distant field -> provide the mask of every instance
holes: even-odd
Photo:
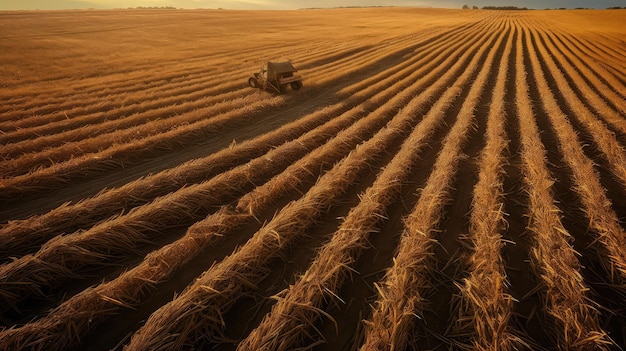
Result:
[[[509,11],[378,8],[286,11],[150,10],[0,12],[0,350],[464,350],[614,350],[626,344],[626,10]],[[304,78],[304,89],[279,95],[247,87],[247,78],[268,61],[291,60]]]

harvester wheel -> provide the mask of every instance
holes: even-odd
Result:
[[[301,89],[303,85],[301,81],[295,81],[290,83],[291,87],[293,90],[297,90]]]
[[[248,81],[249,86],[253,88],[257,88],[259,87],[257,79],[253,77],[250,77]]]

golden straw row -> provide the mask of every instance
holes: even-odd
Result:
[[[226,312],[236,300],[255,287],[268,271],[268,263],[298,239],[327,211],[331,209],[358,179],[383,152],[414,123],[417,117],[413,115],[402,118],[395,118],[387,127],[382,129],[371,139],[360,145],[329,171],[319,178],[318,182],[301,198],[288,204],[268,223],[264,226],[243,246],[204,273],[191,285],[171,302],[154,312],[139,331],[134,334],[127,350],[163,349],[180,348],[185,344],[201,337],[209,341],[222,339],[221,332],[223,324],[219,316]]]
[[[25,106],[16,106],[13,113],[32,114],[22,119],[6,121],[0,124],[0,128],[6,133],[0,137],[0,142],[5,143],[37,138],[41,136],[54,134],[64,130],[125,118],[142,111],[179,104],[181,95],[185,96],[186,102],[192,102],[207,97],[232,93],[242,86],[241,82],[234,82],[218,84],[221,80],[217,77],[207,78],[205,75],[201,81],[190,80],[180,83],[161,84],[158,88],[149,89],[142,86],[134,87],[131,82],[127,82],[127,86],[121,93],[114,95],[109,94],[103,97],[98,94],[85,92],[78,94],[72,94],[71,99],[65,96],[63,101],[48,102],[39,98],[31,100],[38,104],[35,108],[29,108]]]
[[[232,121],[242,117],[248,118],[244,114],[254,109],[263,109],[273,99],[244,93],[230,94],[226,99],[220,96],[207,98],[205,102],[209,100],[220,101],[201,108],[203,101],[197,101],[189,104],[173,105],[155,109],[148,109],[131,117],[106,122],[65,131],[60,133],[7,145],[5,159],[0,162],[0,169],[7,179],[34,173],[43,169],[86,155],[93,157],[100,157],[98,153],[106,153],[108,148],[116,148],[158,135],[183,126],[209,120],[227,114],[231,115]]]
[[[142,97],[136,98],[137,104],[129,104],[125,101],[123,106],[113,111],[99,112],[94,115],[81,115],[55,123],[50,123],[34,128],[20,129],[14,133],[6,133],[0,136],[0,142],[14,142],[4,150],[6,156],[14,157],[24,153],[35,152],[54,146],[61,146],[39,154],[23,155],[27,163],[20,165],[20,159],[6,160],[1,167],[13,172],[20,171],[25,174],[25,169],[43,164],[62,161],[73,155],[88,153],[130,140],[147,137],[182,124],[191,123],[201,117],[206,118],[263,100],[260,96],[252,94],[253,91],[247,89],[229,90],[220,93],[213,88],[213,84],[202,83],[197,86],[189,86],[170,97],[151,100],[148,92],[142,92]],[[184,95],[186,101],[181,104],[179,98]],[[35,139],[28,139],[28,135],[39,136]],[[69,114],[71,115],[80,114],[80,110]],[[7,169],[7,164],[16,170]],[[241,88],[243,84],[232,85]],[[66,132],[53,134],[60,130]],[[314,75],[308,79],[316,79]],[[62,111],[66,116],[68,111]]]
[[[338,114],[348,109],[343,105],[329,107],[253,139],[239,143],[203,158],[190,161],[171,169],[130,182],[118,188],[114,188],[74,204],[65,204],[44,214],[21,220],[10,221],[0,229],[0,257],[3,261],[8,255],[19,256],[32,250],[61,232],[66,232],[78,225],[84,228],[114,213],[147,203],[155,198],[177,190],[187,185],[201,182],[208,178],[225,171],[236,165],[243,164],[269,151],[274,147],[299,137],[304,134],[331,120]]]
[[[557,83],[558,90],[562,95],[564,100],[574,113],[570,118],[576,118],[585,126],[608,161],[614,176],[621,182],[622,186],[626,189],[626,153],[616,138],[615,134],[609,130],[599,118],[604,117],[619,124],[615,127],[621,126],[622,131],[626,133],[626,120],[621,118],[618,113],[613,113],[609,107],[601,104],[601,100],[594,95],[592,90],[588,88],[584,81],[559,53],[549,52],[545,45],[538,45],[539,52],[551,75]],[[596,116],[584,103],[574,91],[565,78],[565,74],[569,75],[581,91],[584,98],[591,102],[593,108],[600,112],[600,116]],[[534,31],[534,36],[540,38],[545,36],[545,30],[540,32]],[[564,74],[560,71],[558,67],[564,67]],[[552,55],[559,61],[553,60]]]
[[[271,312],[264,317],[260,325],[245,339],[238,346],[238,350],[291,350],[313,335],[311,331],[315,322],[323,312],[327,299],[339,299],[338,294],[343,281],[350,275],[351,267],[358,259],[361,252],[367,245],[369,234],[377,231],[380,222],[384,219],[387,207],[399,197],[403,183],[407,183],[420,151],[437,127],[442,123],[447,104],[458,94],[454,89],[450,89],[436,101],[433,107],[402,145],[400,150],[377,178],[373,185],[363,194],[359,196],[360,202],[349,214],[327,244],[322,247],[314,261],[301,278],[279,297]],[[437,84],[449,84],[450,79],[455,79],[459,85],[468,80],[472,70],[465,69],[470,57],[484,41],[479,40],[469,49],[459,47],[462,57],[451,56],[456,62],[455,68],[449,71]],[[431,98],[422,94],[415,99],[405,108],[409,111],[414,110],[414,106],[425,105]],[[435,83],[429,90],[437,87]]]
[[[424,59],[428,60],[433,55],[446,59],[442,61],[430,61],[428,65],[422,66],[418,69],[411,67],[412,72],[404,80],[412,82],[414,77],[424,75],[427,71],[429,76],[438,77],[434,85],[425,80],[420,80],[409,86],[398,84],[387,92],[391,94],[390,103],[369,114],[382,114],[389,115],[394,113],[400,106],[404,106],[401,113],[409,113],[406,111],[420,111],[439,92],[445,89],[445,84],[451,84],[452,79],[460,74],[459,70],[467,55],[462,55],[468,50],[475,50],[478,44],[469,41],[457,48],[452,41],[444,52],[444,55],[440,55],[435,51]],[[239,203],[238,208],[244,211],[257,214],[254,209],[264,203],[264,199],[271,199],[270,195],[273,191],[271,187],[261,186],[253,190],[254,198],[258,203],[249,203],[243,198]],[[295,163],[284,172],[276,176],[276,180],[280,179],[281,186],[287,186],[293,182],[300,182],[303,176],[309,172],[310,167],[302,167]],[[430,131],[440,121],[434,117],[428,123],[424,130]],[[452,65],[451,69],[446,69],[447,65]],[[400,93],[394,92],[402,89]],[[431,66],[437,67],[432,70]]]
[[[257,138],[234,146],[202,159],[192,161],[170,170],[134,181],[119,188],[110,190],[74,205],[64,205],[43,215],[20,221],[12,221],[0,229],[0,258],[4,258],[8,255],[19,256],[35,247],[59,232],[66,232],[78,222],[86,225],[109,214],[143,204],[158,196],[164,195],[186,184],[196,183],[207,177],[226,170],[229,164],[243,163],[268,151],[274,145],[278,145],[323,123],[351,108],[365,102],[364,108],[369,108],[390,99],[394,94],[389,88],[396,82],[402,85],[398,88],[403,90],[407,83],[400,78],[405,76],[416,77],[412,72],[428,72],[436,67],[444,55],[440,55],[438,50],[433,49],[431,54],[420,57],[421,69],[417,70],[406,64],[402,71],[391,74],[384,72],[354,86],[345,92],[351,96],[340,103],[323,109],[298,121],[293,122],[284,127]]]
[[[584,115],[583,121],[599,121],[595,124],[599,126],[592,130],[606,129],[600,121],[604,121],[620,132],[626,134],[626,122],[624,112],[626,112],[626,106],[623,98],[617,96],[617,94],[610,94],[612,91],[605,85],[598,81],[596,76],[591,72],[584,70],[579,74],[578,67],[572,65],[567,61],[576,59],[574,53],[566,53],[570,56],[566,56],[560,52],[566,49],[554,42],[556,36],[547,30],[544,23],[538,23],[533,26],[538,29],[539,40],[542,44],[541,47],[547,49],[546,45],[550,45],[553,50],[549,50],[549,54],[543,55],[550,60],[545,62],[549,67],[553,77],[558,82],[560,87],[568,90],[562,92],[573,100],[565,99],[566,102],[572,110]],[[612,98],[611,105],[620,106],[622,115],[620,115],[620,111],[615,109],[604,101],[608,97],[600,97],[597,92],[602,92],[608,95]],[[587,84],[586,79],[594,80],[598,85],[591,87]],[[590,109],[596,110],[599,116],[592,116]],[[573,83],[571,87],[564,78],[569,77]],[[579,95],[574,92],[574,88],[580,91]],[[587,108],[584,103],[585,99],[590,108]],[[555,71],[555,67],[560,68]],[[604,134],[610,132],[607,130]]]
[[[526,70],[537,69],[534,65],[530,67],[524,66],[524,58],[530,56],[535,60],[526,23],[522,23],[517,26],[522,32],[516,43],[516,104],[522,149],[523,172],[529,204],[528,211],[528,228],[532,233],[531,263],[543,282],[544,288],[540,291],[545,304],[544,308],[554,320],[554,336],[560,348],[572,350],[604,349],[609,338],[598,324],[597,311],[588,303],[587,288],[580,273],[580,264],[571,245],[572,237],[562,225],[560,212],[554,201],[552,186],[554,182],[546,165],[546,151],[541,141],[533,110],[533,103],[530,99]],[[548,115],[556,112],[551,109],[545,108]],[[538,86],[544,96],[549,92]]]
[[[167,207],[170,197],[179,196],[181,192],[188,193],[196,191],[210,193],[213,200],[203,205],[205,208],[220,203],[220,191],[226,195],[248,183],[253,184],[259,181],[259,177],[273,169],[280,167],[278,160],[284,160],[283,165],[292,162],[299,154],[291,155],[297,150],[306,150],[329,137],[323,132],[327,127],[307,134],[298,140],[285,144],[258,159],[213,178],[208,185],[193,186],[162,198],[155,203],[142,207],[142,215],[138,217],[134,211],[127,216],[118,218],[120,223],[110,221],[93,228],[88,232],[58,241],[53,245],[47,244],[35,255],[37,264],[29,266],[27,262],[33,262],[31,256],[26,256],[14,264],[4,265],[4,272],[1,276],[4,281],[13,281],[18,274],[28,280],[38,281],[37,276],[46,273],[48,285],[58,284],[52,277],[62,278],[68,273],[59,269],[57,275],[49,269],[36,268],[44,263],[48,265],[60,258],[61,266],[70,261],[67,256],[75,247],[80,247],[85,259],[81,261],[81,256],[73,257],[73,271],[79,270],[81,266],[96,263],[89,257],[96,257],[101,260],[105,257],[99,248],[90,241],[114,240],[109,235],[112,231],[117,238],[129,228],[133,228],[133,222],[140,222],[155,217],[159,218],[151,221],[151,225],[177,220],[180,215],[175,208],[167,210],[168,215],[155,216],[154,211]],[[379,121],[399,106],[409,93],[400,94],[389,100],[388,107],[369,115],[364,126],[357,124],[346,133],[347,137],[339,138],[337,142],[330,143],[329,150],[340,152],[346,148],[354,147],[356,142],[372,131],[382,127]],[[8,301],[30,295],[23,291],[37,292],[42,283],[40,282],[35,290],[28,284],[20,284],[21,294],[7,288],[3,292]],[[336,118],[330,123],[333,127],[328,134],[336,133],[340,128],[355,122],[355,117],[344,119]],[[391,92],[376,97],[374,101],[384,102],[391,97]],[[357,109],[346,114],[349,118],[352,114],[363,115],[364,111]],[[316,161],[318,165],[307,168],[305,175],[317,168],[322,161]],[[424,68],[413,73],[413,75],[423,74]],[[158,232],[160,228],[154,227],[147,232]],[[326,161],[333,163],[333,158],[325,155]],[[106,255],[112,255],[116,250],[107,250]],[[284,186],[289,186],[298,182],[287,182]],[[29,274],[32,270],[37,270],[37,274]],[[288,152],[289,156],[278,156]],[[237,182],[233,185],[236,179],[244,179]],[[130,231],[138,236],[141,231],[139,233]],[[173,215],[177,218],[169,218]]]
[[[585,156],[576,132],[559,106],[545,78],[539,59],[547,61],[547,57],[539,55],[534,49],[536,38],[529,29],[525,34],[528,45],[530,60],[532,64],[532,71],[535,77],[544,109],[549,118],[558,140],[560,149],[563,154],[564,160],[568,165],[572,174],[576,192],[582,201],[583,209],[586,213],[589,220],[589,225],[599,240],[605,247],[598,252],[608,252],[609,262],[605,262],[612,280],[617,283],[625,281],[626,277],[626,233],[620,223],[619,218],[613,209],[611,202],[606,194],[606,190],[600,182],[598,174],[594,167],[593,161]]]
[[[370,129],[370,133],[380,128],[379,121],[384,120],[389,111],[368,116],[369,122],[363,119],[342,132],[331,142],[319,148],[281,174],[293,173],[292,168],[306,168],[306,172],[298,172],[300,179],[286,183],[282,181],[284,177],[278,176],[262,187],[271,191],[252,192],[241,198],[237,208],[245,208],[251,212],[233,212],[226,207],[191,227],[184,238],[152,253],[137,267],[111,282],[80,293],[61,305],[44,318],[16,329],[8,330],[4,335],[0,334],[1,345],[10,348],[26,344],[37,345],[36,347],[51,347],[62,348],[79,343],[64,333],[71,323],[75,333],[82,335],[102,321],[124,309],[137,305],[154,284],[167,279],[171,274],[190,260],[215,240],[254,218],[251,213],[263,212],[270,208],[273,201],[293,188],[314,180],[316,170],[325,162],[332,162],[335,158],[348,152],[363,135],[364,128]],[[260,202],[254,199],[261,193],[263,197]],[[85,314],[84,306],[90,306]],[[184,260],[180,258],[183,251]]]
[[[483,44],[479,53],[473,57],[466,72],[479,71],[478,75],[469,89],[468,95],[465,99],[455,122],[442,144],[442,148],[436,160],[432,171],[424,187],[420,192],[418,201],[411,213],[405,220],[398,250],[391,267],[387,270],[383,283],[376,286],[379,296],[370,319],[365,322],[365,341],[360,350],[402,350],[406,345],[409,332],[424,303],[423,290],[428,284],[429,258],[433,244],[437,241],[434,235],[445,204],[449,197],[449,189],[453,182],[460,161],[463,156],[462,147],[470,132],[473,121],[473,111],[484,88],[494,60],[495,55],[506,36],[511,35],[509,26],[500,21],[501,28],[492,30],[481,35],[489,37],[489,42]],[[466,82],[462,80],[456,83],[452,90],[460,94]],[[488,54],[482,67],[478,66],[480,56]],[[453,102],[455,97],[451,96],[444,104]],[[435,105],[431,111],[444,107]]]
[[[569,58],[573,60],[581,61],[583,67],[587,67],[591,72],[583,74],[586,78],[592,80],[599,79],[605,82],[606,89],[602,89],[601,93],[605,94],[610,93],[606,90],[610,90],[618,96],[615,100],[619,103],[620,99],[626,99],[626,87],[623,82],[617,79],[616,76],[609,72],[603,64],[605,60],[597,60],[593,58],[591,53],[582,45],[582,39],[576,37],[565,31],[562,30],[555,33],[554,36],[560,40],[564,48],[566,48],[571,51],[574,56]],[[622,113],[626,112],[622,106]]]
[[[344,188],[354,181],[345,177],[352,178],[358,170],[368,166],[366,162],[384,149],[379,138],[384,137],[384,144],[388,144],[406,129],[406,120],[402,123],[394,119],[394,126],[383,129],[378,135],[355,150],[344,160],[323,176],[313,188],[301,199],[291,203],[276,216],[273,221],[263,228],[244,246],[230,257],[208,271],[174,301],[153,314],[144,327],[131,342],[130,348],[143,349],[148,344],[155,348],[164,347],[175,347],[186,339],[195,340],[195,336],[185,336],[190,333],[207,338],[219,338],[221,326],[220,321],[212,318],[226,311],[234,301],[234,296],[241,296],[247,286],[263,276],[265,269],[262,263],[277,254],[277,248],[283,248],[318,216],[323,208],[331,204],[339,189],[337,185]],[[187,300],[203,300],[202,304],[192,304],[198,307],[187,311]],[[183,328],[183,335],[173,331],[178,325]],[[165,339],[162,334],[164,329],[172,330]],[[229,286],[221,292],[221,284]],[[175,324],[168,322],[176,319]],[[190,327],[199,329],[190,331]],[[408,116],[409,120],[416,116]],[[200,324],[202,319],[206,324]],[[222,293],[213,293],[217,290]]]
[[[469,259],[468,277],[459,286],[462,298],[461,316],[459,322],[459,334],[466,332],[471,333],[474,350],[485,351],[506,351],[521,348],[523,341],[516,336],[510,323],[513,299],[506,289],[509,284],[506,274],[504,261],[501,252],[503,245],[502,233],[506,228],[503,186],[503,178],[506,153],[509,143],[505,128],[506,118],[505,103],[506,85],[514,68],[510,66],[515,28],[508,36],[500,62],[489,108],[486,131],[486,143],[480,157],[478,180],[473,191],[469,236],[472,240],[473,252]]]
[[[113,145],[103,151],[80,155],[64,162],[54,164],[40,170],[35,170],[31,173],[2,180],[0,187],[0,199],[12,199],[35,194],[44,189],[51,189],[61,187],[75,180],[134,163],[148,155],[179,147],[205,137],[226,126],[231,126],[243,123],[248,119],[249,114],[261,108],[270,108],[284,103],[285,97],[277,96],[266,99],[259,99],[256,103],[238,108],[210,119],[204,119],[200,118],[194,123],[186,125],[125,144]]]
[[[69,115],[84,114],[79,112],[82,107],[75,109],[76,101],[68,101],[67,96],[71,95],[83,105],[88,104],[113,108],[124,102],[126,106],[142,103],[151,100],[155,96],[176,96],[188,92],[196,92],[200,90],[206,90],[205,95],[213,95],[242,86],[241,80],[248,72],[244,72],[240,66],[234,71],[230,65],[220,67],[219,71],[208,61],[204,57],[201,62],[194,62],[190,68],[181,70],[181,62],[166,71],[159,72],[155,71],[150,82],[146,83],[146,72],[141,70],[138,74],[130,71],[117,80],[107,79],[104,90],[102,81],[98,81],[91,86],[78,83],[73,84],[70,92],[55,89],[52,93],[61,96],[48,97],[40,92],[36,100],[26,99],[22,105],[12,105],[13,111],[4,111],[3,120],[10,118],[12,114],[16,115],[10,126],[6,123],[0,123],[0,129],[14,125],[24,128],[67,118],[62,112]],[[291,57],[294,62],[299,62],[298,66],[307,66],[309,62],[314,62],[319,55],[332,55],[333,52],[316,51],[317,56],[311,56],[308,47],[292,48]],[[248,52],[247,60],[252,61],[258,54],[258,48]],[[352,47],[344,48],[332,47],[334,51],[348,50]],[[362,42],[353,42],[353,46],[361,46]],[[141,93],[128,97],[131,92]],[[23,115],[25,110],[29,112],[29,115]],[[266,54],[273,56],[269,49]],[[246,51],[239,53],[245,57]],[[132,84],[139,80],[141,84]],[[190,65],[189,61],[183,64]],[[212,62],[217,58],[213,57]]]
[[[131,91],[125,89],[119,93],[124,99],[112,105],[107,102],[103,103],[101,96],[95,95],[91,92],[87,95],[82,91],[80,95],[72,94],[73,98],[84,104],[94,104],[96,108],[81,107],[70,109],[63,108],[63,103],[54,102],[53,115],[35,116],[46,123],[37,128],[27,129],[20,125],[19,135],[38,135],[51,134],[60,129],[65,130],[87,124],[92,124],[102,121],[110,120],[116,116],[128,116],[134,113],[164,106],[177,105],[180,95],[184,95],[187,101],[195,101],[203,97],[207,96],[214,100],[216,95],[231,94],[238,92],[234,89],[243,87],[242,79],[247,72],[237,71],[223,74],[211,75],[204,73],[199,81],[191,80],[173,84],[162,84],[151,89],[142,88],[129,99],[128,95]],[[0,136],[0,142],[19,140],[20,137],[10,134]],[[308,55],[299,60],[299,65],[305,65],[317,57]],[[120,103],[122,107],[111,111],[104,116],[101,111],[108,106],[112,108],[118,107]],[[106,97],[107,101],[115,99],[109,91]],[[197,106],[206,106],[207,102],[193,104]],[[42,114],[42,111],[35,110],[30,113]],[[12,124],[22,124],[26,121],[20,120]],[[76,101],[71,101],[71,107],[76,106]],[[244,96],[239,88],[238,97]],[[218,101],[229,100],[227,97],[223,97]],[[68,120],[68,116],[79,116]],[[54,124],[49,122],[55,120],[60,120]],[[66,96],[63,101],[68,101]],[[88,113],[96,113],[92,116]],[[296,54],[296,59],[300,58]]]
[[[47,341],[52,340],[59,347],[64,347],[73,342],[58,334],[66,330],[70,320],[81,333],[110,315],[116,313],[119,308],[129,308],[139,301],[144,292],[152,285],[167,278],[169,274],[188,261],[211,241],[215,239],[215,228],[225,228],[217,233],[221,233],[252,218],[250,214],[233,214],[225,209],[190,228],[186,237],[152,254],[141,265],[112,282],[79,294],[53,311],[48,317],[9,332],[3,339],[16,344],[38,342],[50,345]],[[287,189],[303,182],[306,177],[314,177],[313,170],[320,168],[320,163],[331,159],[320,154],[315,163],[303,162],[308,172],[299,172],[302,178],[287,183],[275,184],[285,177],[277,177],[261,188],[272,189],[272,193],[255,191],[240,199],[238,208],[246,208],[255,213],[265,211],[258,207],[262,202],[268,209],[271,202],[266,200],[280,195],[279,190],[283,192]],[[339,141],[322,148],[329,152],[336,152],[344,142]],[[80,307],[90,305],[89,313],[79,313]],[[185,260],[180,260],[178,256],[171,254],[185,251]],[[353,127],[341,133],[347,136],[354,135]],[[259,193],[263,194],[263,202],[253,200]],[[393,99],[400,103],[404,98],[399,96]],[[390,108],[387,112],[378,113],[381,117],[394,109]],[[158,265],[159,269],[155,269],[154,264]],[[348,143],[344,147],[350,147]]]
[[[600,111],[604,111],[606,109],[610,109],[612,113],[622,114],[626,114],[626,107],[622,104],[626,96],[626,86],[616,81],[608,82],[603,78],[598,70],[592,69],[588,63],[583,60],[583,54],[577,50],[577,46],[565,42],[565,38],[569,34],[562,32],[543,31],[543,33],[552,43],[558,50],[561,56],[565,58],[576,71],[579,75],[589,82],[584,85],[585,90],[588,86],[593,90],[589,93],[591,102],[593,102],[595,108]],[[622,123],[621,130],[626,130]],[[586,92],[585,96],[589,95]]]
[[[86,266],[103,265],[110,264],[111,259],[135,252],[136,246],[167,229],[173,223],[181,223],[203,217],[214,207],[224,204],[229,198],[245,189],[265,180],[282,171],[289,165],[304,156],[312,149],[322,145],[341,130],[351,125],[365,113],[357,109],[346,114],[341,118],[336,118],[299,138],[288,142],[247,163],[220,174],[203,183],[189,186],[159,198],[128,213],[96,225],[86,232],[57,237],[47,243],[34,255],[27,255],[0,267],[0,297],[4,303],[2,309],[11,308],[19,301],[31,295],[40,293],[43,286],[51,287],[58,286],[63,280],[73,276]],[[365,125],[355,125],[350,136],[352,143],[344,141],[345,146],[355,145],[364,136],[382,126],[371,117]],[[22,282],[16,285],[16,281]]]
[[[17,177],[5,181],[5,190],[3,196],[12,197],[16,193],[33,191],[35,187],[57,184],[64,180],[68,181],[78,176],[100,171],[110,168],[122,159],[127,162],[131,158],[136,159],[139,155],[135,152],[149,152],[144,149],[152,149],[156,147],[168,148],[173,144],[179,143],[189,134],[196,134],[204,130],[212,129],[211,124],[206,120],[201,119],[196,123],[161,134],[154,135],[129,145],[116,145],[102,152],[89,154],[72,159],[65,163],[56,164],[48,168],[37,171],[35,173]],[[277,97],[273,99],[258,99],[256,109],[280,102],[282,97]],[[255,110],[254,106],[247,106],[234,111],[239,112],[241,118],[245,117],[246,112]],[[233,117],[225,118],[223,114],[219,119],[232,121]],[[373,56],[369,62],[375,60],[378,56]],[[96,140],[88,140],[89,144]],[[381,55],[388,55],[387,52]]]

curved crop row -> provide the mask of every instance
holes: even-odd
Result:
[[[600,182],[592,161],[585,156],[580,147],[578,136],[565,115],[560,108],[554,96],[549,93],[550,89],[539,60],[538,55],[535,51],[535,39],[531,30],[526,29],[526,41],[533,44],[528,45],[530,59],[538,88],[545,93],[541,94],[542,103],[556,133],[564,159],[571,169],[575,184],[575,191],[579,194],[589,221],[590,228],[594,230],[600,242],[604,244],[605,248],[609,253],[610,263],[608,264],[611,276],[616,281],[622,281],[626,276],[626,233],[620,224],[619,219],[606,195],[606,191]]]
[[[279,298],[271,313],[266,316],[258,327],[237,347],[241,350],[288,350],[302,343],[304,339],[311,338],[310,327],[323,311],[322,301],[338,297],[338,289],[351,271],[350,267],[357,259],[361,250],[366,247],[369,234],[375,232],[385,215],[386,209],[399,195],[402,185],[407,182],[420,151],[435,129],[442,123],[444,107],[455,94],[454,90],[448,90],[435,104],[435,108],[428,113],[403,144],[401,149],[379,175],[373,185],[360,196],[360,203],[354,207],[327,244],[321,248],[316,258],[296,284],[291,286],[284,296]],[[457,63],[466,63],[472,50],[465,50],[465,55],[458,59]],[[417,102],[421,104],[425,102],[423,98],[414,100],[407,105],[408,113],[413,110],[412,105]],[[461,75],[459,83],[467,79],[471,71]],[[449,77],[459,72],[450,71]]]
[[[255,286],[258,278],[263,276],[266,271],[269,260],[291,244],[326,211],[335,204],[339,196],[347,191],[357,180],[358,175],[368,168],[370,163],[380,156],[390,143],[414,123],[416,116],[408,116],[401,119],[397,118],[370,139],[362,144],[325,174],[319,180],[303,197],[288,204],[268,223],[261,228],[247,243],[222,261],[208,270],[174,300],[153,313],[144,326],[134,334],[128,346],[128,350],[134,350],[178,348],[190,340],[195,340],[201,336],[210,340],[218,340],[222,323],[218,317],[228,309],[247,289]]]
[[[58,307],[47,317],[10,332],[4,338],[6,346],[22,344],[28,342],[34,344],[45,341],[54,336],[58,346],[71,344],[72,340],[64,339],[62,335],[71,320],[77,333],[92,327],[120,308],[131,306],[154,284],[164,279],[179,267],[183,265],[210,242],[215,240],[216,234],[223,235],[227,230],[252,218],[250,214],[268,207],[268,198],[273,199],[278,195],[277,190],[283,191],[300,183],[308,176],[313,176],[312,171],[320,167],[319,162],[328,162],[332,159],[322,152],[319,157],[313,159],[315,163],[310,163],[307,156],[305,164],[309,162],[304,173],[300,172],[300,178],[295,180],[291,178],[286,182],[281,177],[277,177],[261,188],[270,189],[271,193],[261,192],[263,201],[254,200],[259,196],[258,190],[240,198],[238,208],[244,208],[246,213],[232,213],[224,209],[193,226],[184,238],[153,253],[139,266],[111,282],[80,294]],[[327,155],[329,150],[336,154],[340,148],[352,147],[338,136],[335,140],[322,148]],[[89,314],[76,313],[85,305],[91,305]],[[396,96],[392,100],[393,105],[399,105],[406,97]],[[354,128],[349,128],[342,135],[353,137],[355,133]],[[175,254],[185,250],[185,260],[177,260]],[[294,174],[290,167],[280,175]],[[392,108],[377,114],[383,116],[393,110]],[[383,101],[384,95],[373,99]],[[412,75],[419,75],[419,69]],[[214,228],[224,228],[216,232]],[[411,93],[403,91],[404,96]]]
[[[372,316],[367,323],[364,346],[360,350],[401,349],[406,347],[408,331],[423,305],[423,288],[427,285],[428,259],[431,248],[436,240],[433,236],[445,204],[449,196],[449,188],[455,176],[462,153],[461,149],[473,122],[473,111],[484,88],[498,47],[502,46],[505,36],[510,35],[510,27],[492,31],[490,35],[493,46],[488,44],[481,46],[481,54],[475,55],[467,70],[467,78],[472,70],[479,70],[478,76],[471,87],[455,123],[446,137],[431,173],[424,187],[420,192],[418,201],[410,215],[407,217],[398,250],[393,265],[386,273],[384,282],[377,286],[379,296]],[[477,64],[479,57],[490,48],[484,65],[479,69]],[[456,96],[467,80],[461,80],[456,83],[458,88],[451,90]],[[441,103],[449,103],[455,95],[451,95]],[[442,106],[435,104],[432,109],[441,111]]]
[[[535,115],[532,110],[532,103],[528,96],[528,85],[524,70],[516,69],[516,102],[522,149],[523,171],[529,198],[529,222],[528,227],[534,234],[534,246],[531,251],[535,268],[545,284],[544,296],[547,311],[560,325],[555,336],[561,345],[567,349],[582,350],[607,347],[607,335],[598,325],[596,312],[586,301],[585,292],[587,288],[580,273],[580,265],[570,244],[571,237],[562,225],[558,208],[555,204],[552,193],[553,180],[546,165],[546,152],[539,137],[539,131],[534,121]],[[528,30],[518,25],[521,34],[517,42],[517,52],[516,63],[517,67],[524,67],[523,55],[528,55],[537,60],[531,51],[522,45],[523,40],[530,40]]]
[[[512,78],[507,74],[514,69],[509,66],[513,43],[514,33],[508,35],[498,72],[488,115],[485,146],[480,157],[478,181],[475,185],[470,220],[470,236],[472,240],[474,252],[469,259],[470,265],[468,275],[460,288],[465,308],[460,329],[474,332],[473,345],[476,350],[512,350],[519,346],[520,340],[514,335],[510,321],[512,310],[513,299],[507,291],[508,282],[501,252],[503,244],[502,233],[506,227],[504,207],[503,177],[506,151],[508,143],[505,127],[505,100],[506,80]]]
[[[325,108],[285,127],[252,140],[244,142],[205,158],[184,164],[176,168],[128,184],[120,188],[107,191],[95,197],[74,205],[63,206],[44,215],[21,221],[14,221],[0,229],[1,246],[0,253],[4,253],[0,258],[10,254],[17,256],[25,250],[39,244],[60,232],[67,231],[74,223],[79,222],[88,224],[106,214],[118,212],[124,208],[128,209],[179,188],[185,184],[195,183],[207,176],[225,170],[226,165],[242,163],[269,150],[274,145],[278,145],[297,135],[338,115],[363,103],[365,111],[391,98],[395,94],[390,88],[394,83],[403,84],[397,89],[404,89],[421,75],[434,69],[439,63],[438,57],[446,57],[434,46],[431,51],[418,57],[420,68],[416,70],[410,64],[413,60],[400,71],[392,73],[384,72],[356,85],[346,92],[350,97],[339,103]],[[404,76],[413,77],[407,82],[399,78]],[[424,85],[436,79],[425,80]],[[440,68],[445,69],[446,65]]]
[[[476,11],[385,7],[286,11],[166,10],[64,11],[0,12],[3,29],[0,44],[0,226],[0,350],[166,350],[213,349],[222,351],[471,349],[480,350],[611,350],[625,344],[626,235],[624,228],[626,177],[625,127],[626,49],[619,44],[626,31],[619,11]],[[305,79],[304,89],[279,95],[246,88],[246,77],[267,60],[291,60]]]

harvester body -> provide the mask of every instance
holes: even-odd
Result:
[[[267,90],[273,90],[279,93],[284,93],[288,85],[294,90],[299,90],[302,86],[302,77],[296,74],[297,70],[288,60],[284,62],[268,62],[261,67],[261,70],[248,79],[248,84],[252,87]]]

